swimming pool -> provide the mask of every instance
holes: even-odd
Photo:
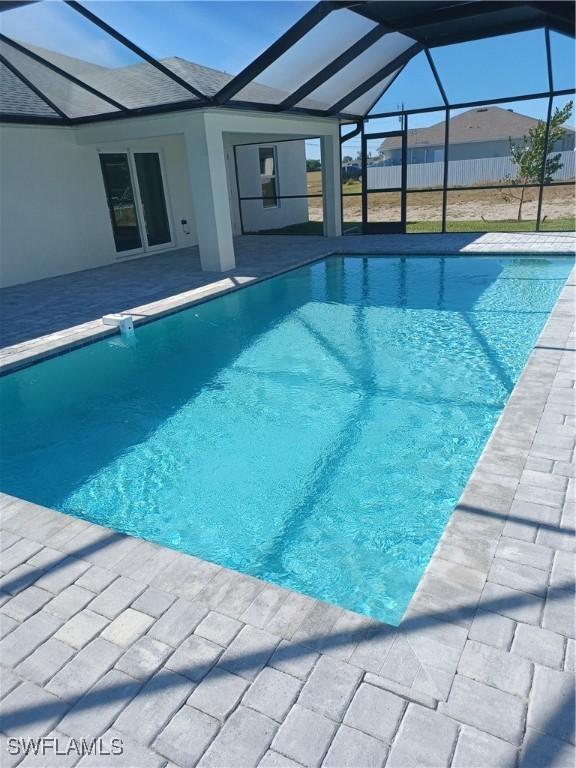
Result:
[[[115,337],[0,378],[0,405],[2,409],[1,486],[5,492],[177,549],[397,625],[458,498],[573,264],[568,257],[406,257],[331,257],[137,328],[133,345]]]

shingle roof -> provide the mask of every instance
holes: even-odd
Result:
[[[29,115],[58,118],[59,116],[48,104],[39,97],[26,85],[9,70],[5,65],[0,63],[0,112],[15,113],[25,115]]]
[[[194,95],[150,64],[143,62],[116,68],[109,68],[26,43],[29,50],[128,108],[135,109],[195,99]],[[78,117],[116,111],[114,107],[8,45],[1,43],[0,48],[3,55],[10,61],[52,101],[71,117]],[[234,77],[230,74],[177,57],[160,60],[163,65],[207,96],[213,96]],[[13,114],[47,114],[46,109],[53,115],[53,111],[37,97],[32,101],[29,88],[10,73],[5,86],[2,74],[2,111]],[[255,82],[245,88],[243,96],[246,100],[268,103],[279,103],[288,94]]]
[[[172,57],[161,61],[164,65],[190,83],[207,96],[213,96],[234,78],[227,73],[188,61],[179,57]],[[267,103],[278,103],[284,98],[288,96],[288,92],[259,83],[255,81],[248,84],[242,91],[243,100]]]
[[[540,122],[536,119],[501,107],[484,107],[469,110],[451,118],[449,131],[450,143],[455,144],[485,141],[516,139],[523,138],[529,130]],[[410,148],[437,146],[443,146],[444,140],[445,121],[443,120],[433,125],[425,128],[408,129],[408,141]],[[400,147],[400,138],[392,137],[382,142],[381,148],[386,151]]]
[[[66,79],[62,77],[20,52],[8,47],[5,43],[0,43],[0,51],[19,71],[69,117],[77,117],[117,111],[114,107]],[[3,100],[4,112],[12,114],[22,114],[20,110],[22,94],[27,90],[27,86],[22,83],[20,89],[15,85],[11,94],[6,94]]]

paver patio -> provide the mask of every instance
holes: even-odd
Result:
[[[481,235],[465,233],[423,235],[371,235],[330,238],[314,236],[245,236],[235,239],[236,269],[227,273],[201,272],[198,247],[177,250],[144,258],[124,260],[112,265],[3,289],[0,307],[0,361],[6,358],[5,347],[19,345],[10,354],[31,351],[25,342],[87,323],[86,331],[93,334],[104,314],[124,311],[179,296],[211,284],[228,281],[228,288],[233,288],[242,283],[286,269],[311,259],[334,253],[446,255],[462,252],[572,252],[576,246],[573,233],[497,233]]]
[[[192,557],[6,496],[2,497],[1,662],[2,765],[159,766],[434,766],[573,766],[574,762],[574,425],[574,328],[576,277],[574,269],[453,515],[398,629]],[[575,241],[568,235],[497,235],[480,237],[345,238],[338,245],[350,252],[503,252],[569,251]],[[56,736],[64,749],[70,738],[122,739],[122,755],[25,758],[8,754],[9,737]],[[244,240],[247,254],[254,240],[253,277],[336,249],[329,240],[276,238],[276,261],[265,260],[267,238]],[[82,300],[71,301],[63,321],[88,323],[81,334],[63,332],[57,339],[25,342],[2,359],[18,360],[93,332],[101,305],[86,317]],[[167,302],[180,277],[150,300]],[[33,338],[26,312],[21,312],[23,338]],[[132,293],[120,309],[147,299]],[[250,268],[239,259],[238,274]],[[26,297],[26,286],[11,294]]]

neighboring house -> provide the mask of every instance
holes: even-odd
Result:
[[[234,267],[232,235],[280,228],[308,221],[308,208],[307,195],[305,139],[320,137],[322,146],[339,165],[339,119],[232,109],[178,109],[178,102],[192,98],[189,92],[147,63],[111,69],[27,44],[27,49],[132,110],[166,106],[161,114],[144,114],[124,119],[109,103],[16,50],[2,45],[2,52],[49,100],[44,100],[4,65],[0,66],[0,112],[10,116],[10,123],[1,126],[2,174],[0,193],[2,200],[0,285],[7,286],[109,264],[122,259],[199,244],[203,268],[218,271]],[[174,57],[160,62],[205,94],[212,95],[232,79],[228,74]],[[243,89],[242,97],[265,103],[276,102],[286,94],[254,82]],[[333,176],[333,210],[325,229],[331,234],[339,234],[339,166]],[[82,124],[64,125],[50,104],[65,104],[67,116],[82,119]],[[18,115],[55,124],[19,124]],[[114,119],[101,120],[103,113],[114,113]]]
[[[539,121],[534,118],[500,107],[482,107],[469,110],[453,117],[449,120],[450,161],[505,157],[510,156],[510,141],[521,141]],[[445,120],[428,127],[408,129],[407,160],[408,164],[440,162],[444,159]],[[383,140],[380,149],[384,165],[396,165],[401,163],[401,140],[397,136]],[[555,145],[554,152],[575,150],[574,130],[567,126],[564,138]]]

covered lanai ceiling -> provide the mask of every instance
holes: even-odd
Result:
[[[101,48],[115,48],[118,52],[108,64],[43,45],[22,35],[11,35],[8,20],[23,12],[32,13],[44,3],[0,2],[0,114],[2,121],[70,124],[195,108],[220,107],[355,118],[365,116],[412,58],[437,47],[541,28],[574,36],[574,6],[572,2],[417,1],[323,1],[314,5],[264,51],[234,75],[177,55],[156,57],[99,13],[98,3],[62,0],[50,4],[76,24],[96,35]],[[151,4],[141,2],[141,13],[145,15]]]

